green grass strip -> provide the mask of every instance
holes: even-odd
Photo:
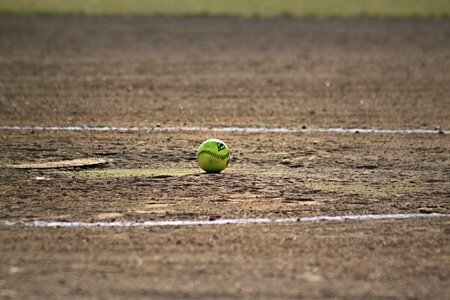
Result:
[[[421,18],[432,17],[450,17],[450,1],[446,0],[339,0],[125,0],[0,0],[0,13],[7,14],[33,15],[38,14],[53,15],[70,14],[103,15],[141,15],[164,16],[222,16],[265,17],[286,16],[319,17],[417,17]]]

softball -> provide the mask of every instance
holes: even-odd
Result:
[[[201,144],[197,152],[197,160],[200,168],[209,173],[218,173],[222,171],[227,167],[229,162],[231,158],[229,149],[227,145],[223,142],[217,139],[209,139]]]

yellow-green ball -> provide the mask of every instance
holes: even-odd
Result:
[[[209,173],[218,173],[222,171],[227,167],[229,162],[231,158],[229,149],[227,145],[223,142],[217,139],[209,139],[201,144],[197,152],[197,160],[200,168]]]

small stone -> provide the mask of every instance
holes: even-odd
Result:
[[[319,282],[323,280],[323,277],[321,275],[312,273],[313,272],[306,272],[301,276],[303,280],[310,282]]]
[[[20,273],[22,271],[21,268],[20,268],[16,266],[11,266],[9,269],[9,273],[12,274]]]

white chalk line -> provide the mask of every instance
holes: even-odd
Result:
[[[442,130],[410,129],[378,129],[356,128],[314,128],[298,129],[280,128],[258,127],[102,127],[80,126],[69,126],[65,127],[51,126],[0,126],[0,130],[7,131],[79,131],[86,132],[90,131],[99,132],[185,132],[230,132],[253,133],[363,133],[386,134],[450,134],[450,131]]]
[[[184,220],[162,221],[155,221],[133,222],[128,221],[98,222],[72,222],[50,221],[34,221],[30,222],[14,221],[1,221],[0,226],[16,226],[36,228],[49,227],[75,228],[86,227],[158,227],[181,226],[216,225],[239,224],[254,224],[277,223],[307,222],[322,221],[357,221],[380,220],[392,220],[445,217],[450,217],[450,214],[441,214],[437,213],[425,214],[416,213],[418,214],[374,214],[360,215],[338,216],[324,216],[281,218],[249,218],[227,219],[205,220]]]

